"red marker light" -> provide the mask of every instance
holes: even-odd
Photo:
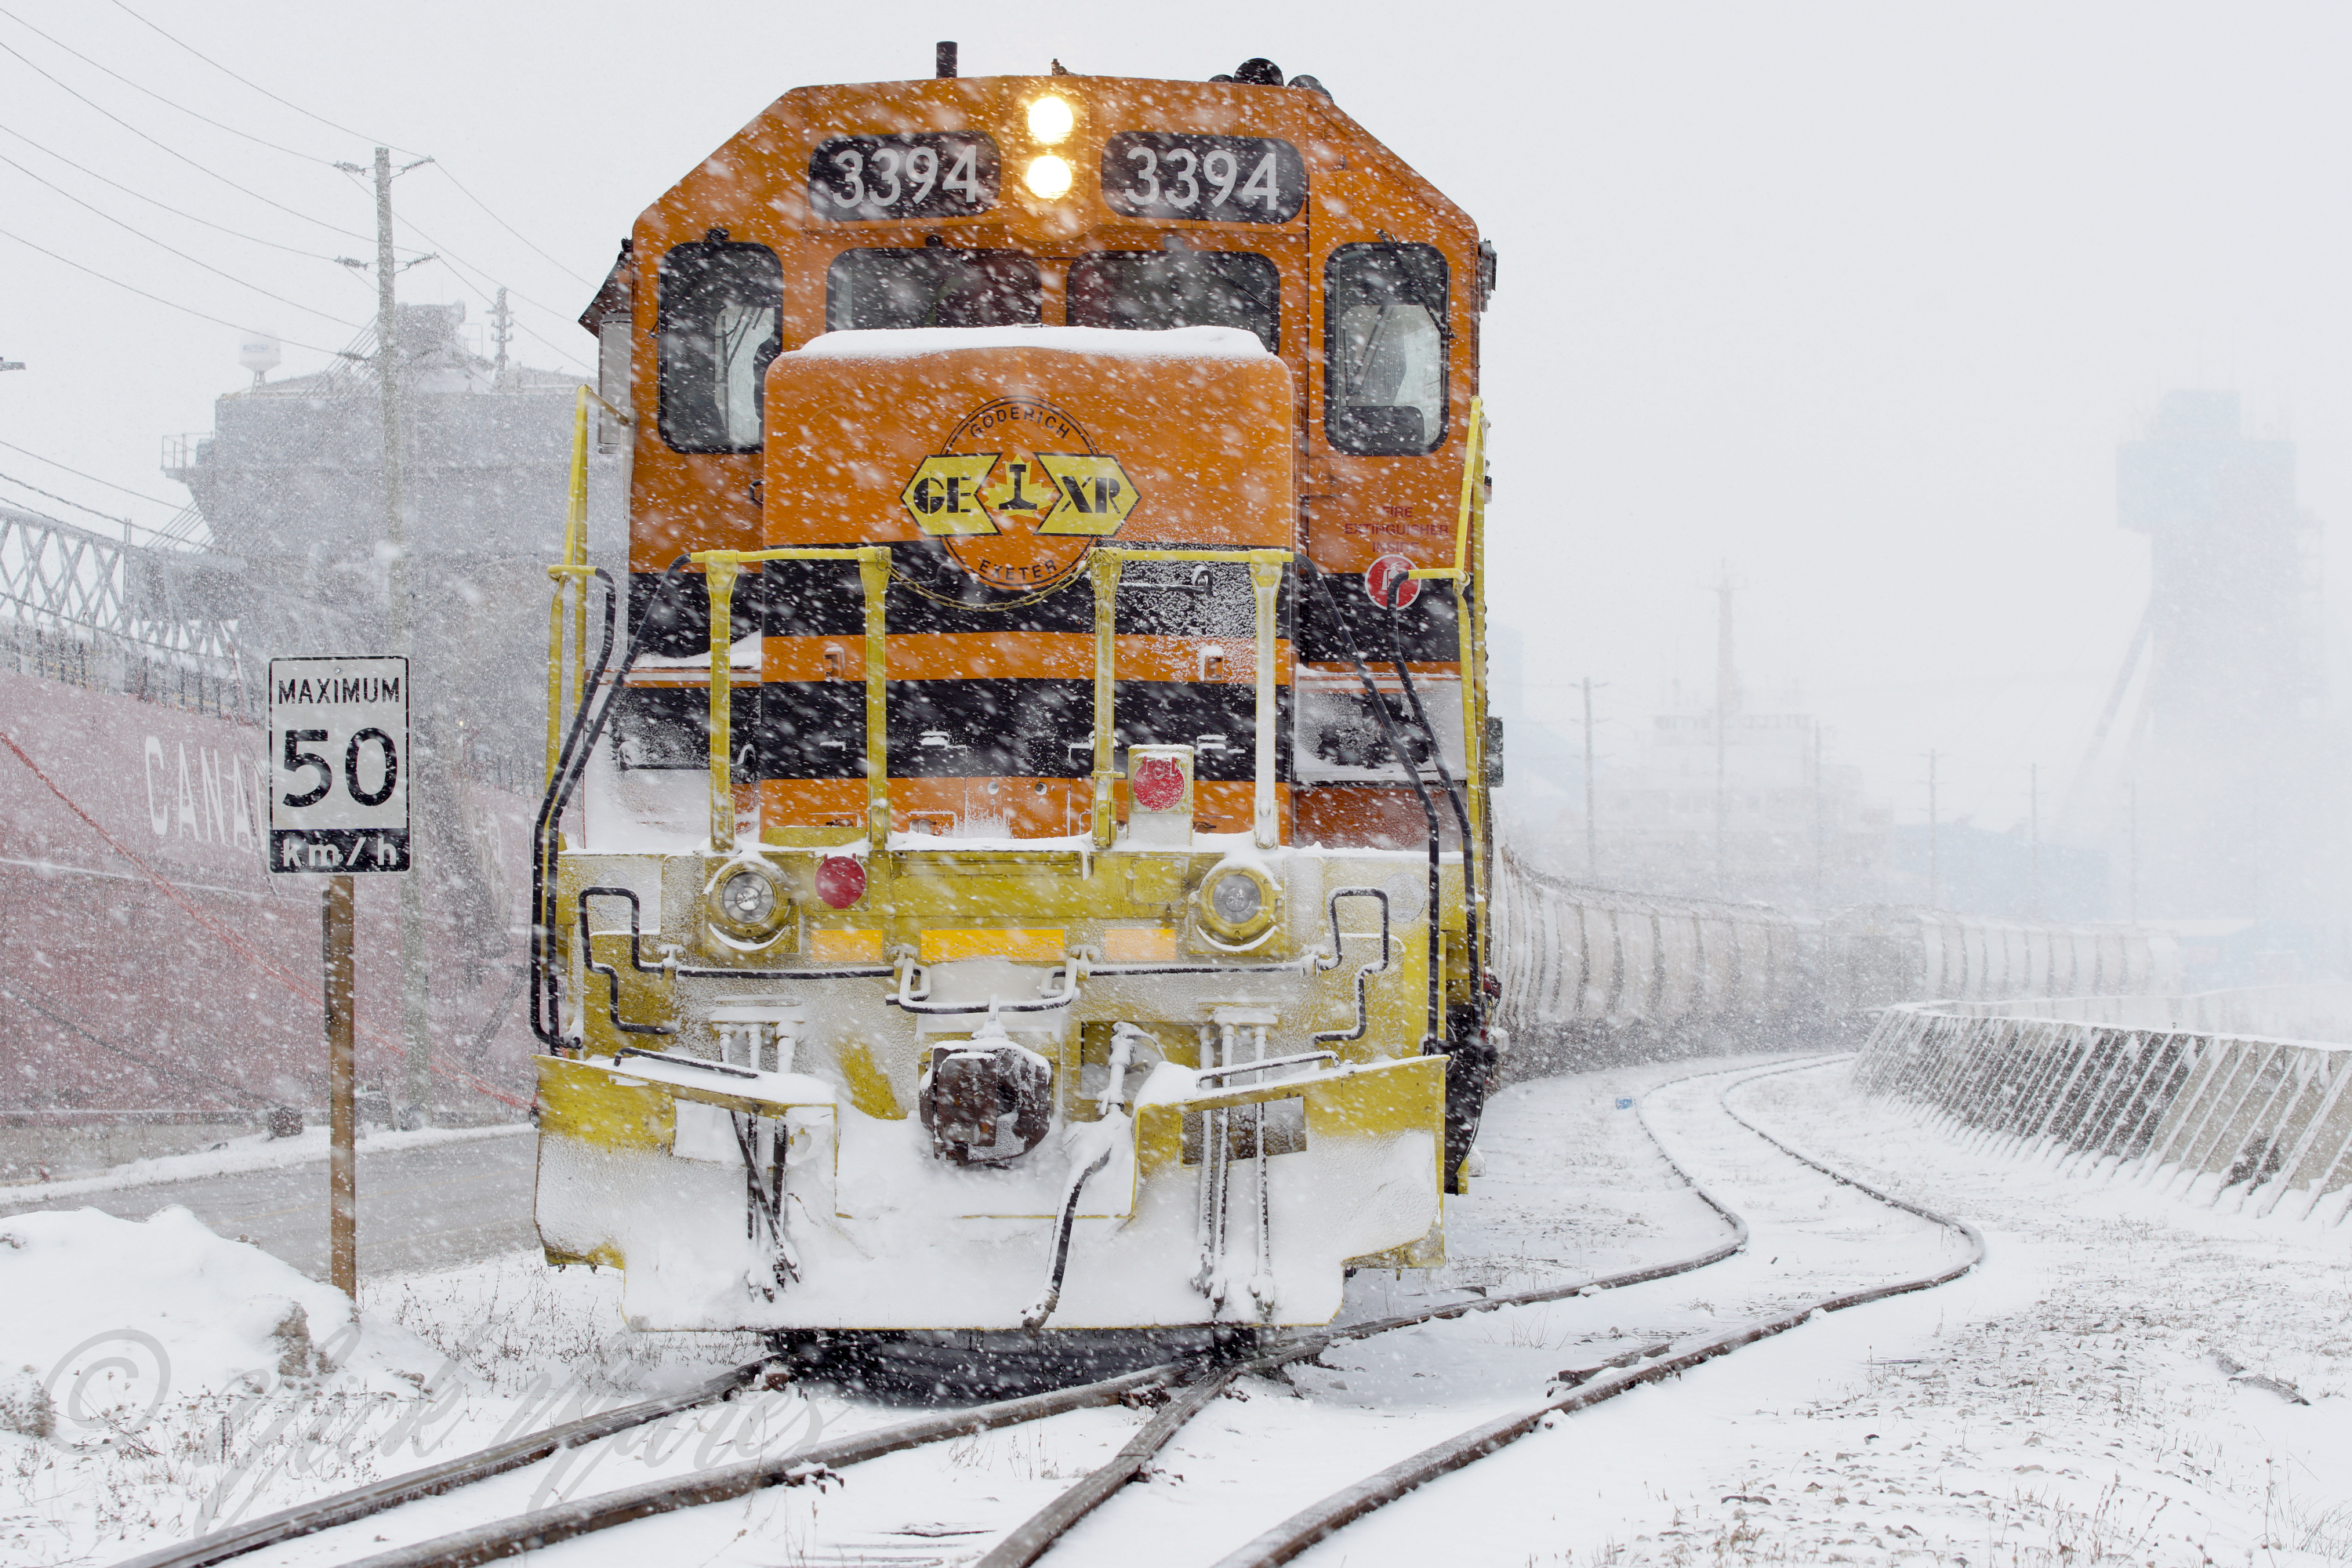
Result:
[[[1177,805],[1181,799],[1184,779],[1182,766],[1173,757],[1155,756],[1139,759],[1133,767],[1130,785],[1133,803],[1148,811],[1166,811]]]
[[[814,877],[815,889],[820,899],[828,906],[836,910],[848,908],[863,898],[866,889],[866,875],[861,864],[855,859],[830,856],[821,861]]]

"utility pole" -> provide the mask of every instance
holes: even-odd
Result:
[[[509,363],[509,349],[513,334],[511,311],[508,302],[508,289],[502,285],[498,290],[492,311],[493,338],[496,347],[494,373],[497,384],[504,385]]]
[[[1598,875],[1593,709],[1592,704],[1592,681],[1589,676],[1581,680],[1583,712],[1583,768],[1586,813],[1585,828],[1588,880],[1597,884]]]
[[[2029,917],[2038,920],[2042,913],[2042,906],[2038,815],[2038,763],[2030,764],[2030,787],[2029,843],[2030,847]]]
[[[373,176],[377,216],[378,359],[383,428],[383,536],[387,558],[387,597],[394,653],[411,658],[410,670],[417,668],[411,646],[411,603],[403,477],[402,365],[396,318],[394,253],[389,149],[378,146],[374,152]],[[400,917],[404,1035],[407,1047],[404,1121],[429,1116],[429,1023],[425,941],[422,910],[421,867],[413,850],[409,873],[400,879]],[[425,760],[435,762],[428,745]]]
[[[1939,895],[1938,830],[1937,787],[1937,752],[1932,748],[1927,755],[1928,823],[1929,829],[1928,908],[1932,910],[1937,907]]]

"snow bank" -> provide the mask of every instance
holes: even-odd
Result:
[[[431,1352],[399,1330],[363,1330],[350,1298],[252,1246],[215,1237],[185,1208],[173,1206],[137,1223],[90,1210],[28,1214],[0,1222],[0,1374],[34,1377],[60,1436],[96,1427],[136,1430],[175,1395],[267,1391],[288,1380],[308,1379],[355,1363],[433,1363]],[[40,1422],[6,1422],[20,1433]],[[27,1403],[20,1388],[9,1405]]]

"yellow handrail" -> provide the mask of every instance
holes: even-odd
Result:
[[[577,389],[566,516],[559,562],[546,568],[555,585],[551,605],[549,683],[545,768],[551,781],[556,769],[566,705],[562,615],[568,588],[573,609],[570,689],[575,704],[584,681],[586,631],[586,583],[593,571],[587,560],[587,465],[589,403],[595,402],[625,426],[631,422],[628,415],[610,405],[583,383]]]
[[[1095,725],[1092,837],[1097,848],[1108,848],[1115,835],[1113,730],[1115,691],[1116,598],[1122,567],[1129,561],[1183,561],[1248,563],[1255,595],[1255,679],[1254,839],[1259,847],[1273,848],[1279,841],[1276,741],[1276,721],[1275,645],[1276,598],[1282,574],[1292,563],[1292,552],[1276,547],[1227,550],[1100,546],[1092,554],[1096,602]]]
[[[1417,580],[1449,579],[1460,583],[1471,566],[1467,559],[1473,516],[1483,477],[1483,440],[1484,433],[1483,399],[1474,397],[1470,407],[1463,478],[1457,513],[1457,528],[1453,566],[1412,570],[1408,575]]]
[[[865,601],[867,837],[874,852],[886,848],[890,825],[887,788],[886,592],[891,556],[887,546],[782,548],[755,551],[714,550],[693,552],[689,559],[704,566],[709,598],[710,674],[709,695],[710,842],[714,852],[731,853],[735,847],[736,826],[731,772],[731,595],[743,564],[786,560],[855,560],[858,564]]]
[[[891,557],[887,546],[697,551],[689,558],[704,566],[710,605],[709,746],[710,840],[714,852],[731,853],[737,837],[731,769],[731,597],[742,565],[786,560],[853,560],[858,563],[866,608],[867,837],[875,851],[887,847],[888,832],[886,601]],[[1115,695],[1116,600],[1120,568],[1129,561],[1184,561],[1245,563],[1250,566],[1256,604],[1255,840],[1268,848],[1278,843],[1276,650],[1276,603],[1282,573],[1290,566],[1292,552],[1283,549],[1195,550],[1103,546],[1092,552],[1097,601],[1094,801],[1094,838],[1097,847],[1108,847],[1116,828],[1112,735]]]
[[[1478,677],[1483,658],[1483,605],[1474,605],[1466,586],[1483,565],[1484,434],[1483,398],[1473,398],[1471,405],[1457,517],[1455,549],[1452,566],[1413,570],[1409,576],[1422,580],[1449,580],[1453,584],[1457,605],[1457,654],[1462,673],[1460,683],[1465,731],[1465,792],[1473,838],[1483,841],[1484,790],[1476,785],[1484,779],[1484,730],[1477,701],[1484,684]],[[1464,845],[1465,857],[1476,853],[1474,845]]]

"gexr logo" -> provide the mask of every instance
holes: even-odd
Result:
[[[1137,485],[1115,457],[1095,451],[1077,423],[1065,411],[1036,399],[1003,397],[985,404],[961,423],[939,452],[923,458],[901,492],[901,501],[925,536],[941,541],[961,566],[991,585],[1004,590],[1033,590],[1059,582],[1074,572],[1095,541],[1115,535],[1140,500]]]
[[[1005,454],[985,452],[936,455],[925,458],[901,497],[922,531],[937,537],[1004,532],[998,515],[1019,513],[1037,535],[1113,535],[1136,504],[1137,489],[1116,458],[1102,454],[1034,453],[1029,460],[1004,462],[1005,475],[992,487],[989,480]]]

